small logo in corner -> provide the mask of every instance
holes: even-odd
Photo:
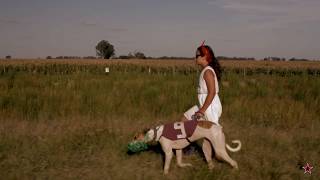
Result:
[[[312,170],[313,168],[308,162],[304,167],[303,165],[304,173],[305,175],[307,173],[312,174]]]

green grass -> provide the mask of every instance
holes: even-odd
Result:
[[[159,150],[143,152],[135,155],[127,155],[126,146],[135,133],[146,127],[179,120],[184,111],[196,103],[196,88],[198,75],[196,71],[168,73],[159,73],[149,74],[145,71],[128,71],[122,74],[119,70],[108,75],[86,71],[64,74],[55,73],[47,74],[22,71],[15,71],[4,73],[0,76],[0,176],[5,179],[317,179],[320,174],[320,135],[320,78],[306,74],[287,76],[255,74],[246,76],[231,72],[224,75],[219,87],[223,108],[221,120],[229,145],[232,139],[241,139],[243,146],[242,151],[228,154],[238,162],[240,171],[233,170],[225,163],[214,160],[215,170],[209,171],[201,153],[185,156],[183,160],[193,164],[192,168],[181,169],[177,167],[175,159],[172,161],[169,176],[162,176],[163,157]],[[314,167],[312,175],[305,175],[299,167],[308,162]]]

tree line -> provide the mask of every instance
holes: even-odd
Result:
[[[128,55],[119,55],[118,58],[115,54],[115,50],[113,45],[106,40],[100,40],[95,47],[96,52],[96,56],[86,56],[82,57],[78,56],[56,56],[58,57],[47,56],[46,59],[112,59],[163,59],[194,59],[194,57],[170,57],[166,56],[156,57],[146,57],[144,53],[139,51],[129,52]],[[308,61],[308,59],[302,59],[296,58],[294,57],[289,59],[277,57],[266,57],[262,59],[265,61]],[[255,58],[251,57],[234,57],[218,56],[217,58],[220,60],[256,60]],[[7,55],[4,59],[11,59],[12,57],[11,55]]]

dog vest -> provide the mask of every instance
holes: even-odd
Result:
[[[193,135],[194,132],[197,125],[198,120],[190,120],[188,121],[165,124],[163,129],[162,136],[167,138],[171,140],[185,139]]]

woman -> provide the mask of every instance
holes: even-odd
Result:
[[[200,74],[199,81],[198,90],[197,88],[199,107],[196,105],[194,106],[184,113],[184,117],[181,119],[184,121],[195,119],[204,119],[210,121],[219,126],[219,119],[221,115],[222,111],[222,106],[218,95],[219,89],[218,82],[221,77],[221,69],[220,65],[213,52],[211,48],[203,43],[197,48],[196,55],[195,59],[197,64],[200,65],[202,70]],[[211,159],[212,155],[212,150],[210,142],[208,140],[204,140],[202,146],[202,150],[203,150],[207,160]],[[188,155],[193,151],[191,148],[191,152],[186,151]]]
[[[202,118],[206,120],[210,121],[219,126],[219,119],[222,112],[222,108],[219,96],[218,95],[219,89],[218,82],[221,77],[221,68],[219,63],[217,59],[216,59],[212,50],[209,46],[203,44],[197,48],[196,55],[196,63],[201,66],[202,71],[201,71],[199,79],[199,83],[197,91],[198,93],[198,97],[199,107],[196,105],[194,106],[184,113],[184,116],[182,120],[190,120],[196,117],[197,119]]]

